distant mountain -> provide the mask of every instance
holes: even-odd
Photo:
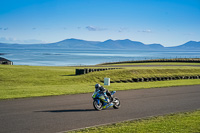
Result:
[[[98,44],[97,45],[97,46],[107,49],[140,49],[146,47],[143,43],[139,42],[132,41],[127,39],[123,40],[107,40]]]
[[[101,43],[97,41],[88,41],[77,39],[67,39],[59,42],[49,44],[47,45],[57,47],[72,48],[96,48],[95,44]]]
[[[0,48],[23,48],[59,48],[78,49],[121,49],[144,50],[166,50],[164,49],[171,50],[179,50],[177,49],[184,50],[189,50],[187,49],[195,50],[199,49],[200,51],[200,42],[190,41],[182,45],[177,46],[173,47],[164,47],[163,45],[159,44],[145,44],[141,42],[136,41],[132,41],[128,39],[122,40],[112,40],[110,39],[103,42],[95,41],[88,41],[77,39],[67,39],[59,42],[43,44],[12,44],[0,43]]]
[[[180,49],[186,49],[189,50],[187,49],[197,50],[195,49],[200,49],[200,41],[198,42],[194,41],[190,41],[186,43],[178,46],[173,47],[173,48]]]
[[[150,48],[157,49],[161,49],[165,48],[163,45],[159,44],[148,44],[150,45],[146,45]]]
[[[124,40],[109,40],[102,42],[98,44],[97,45],[97,46],[107,49],[153,49],[157,48],[162,49],[165,47],[160,44],[151,44],[147,45],[140,42],[134,41],[128,40],[130,39],[126,39]]]

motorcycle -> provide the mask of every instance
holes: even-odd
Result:
[[[115,91],[111,91],[111,96],[108,96],[107,99],[104,95],[106,94],[103,94],[99,91],[95,91],[92,96],[93,100],[93,105],[95,109],[99,111],[103,109],[110,108],[108,107],[113,107],[114,109],[118,109],[120,106],[120,100],[116,97],[112,96],[117,92]]]

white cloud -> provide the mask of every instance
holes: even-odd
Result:
[[[120,27],[122,28],[119,28],[118,32],[123,32],[128,31],[128,28],[124,27]]]
[[[93,31],[99,31],[108,30],[106,28],[102,28],[93,26],[88,26],[84,28],[88,29],[86,30]]]
[[[148,29],[144,30],[138,30],[138,32],[151,33],[152,33],[152,30]]]

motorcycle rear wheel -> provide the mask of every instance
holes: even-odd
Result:
[[[99,111],[102,110],[103,106],[102,102],[99,102],[99,105],[97,101],[93,101],[93,105],[95,109]]]

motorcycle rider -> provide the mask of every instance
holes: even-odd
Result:
[[[99,93],[103,94],[103,98],[102,96],[101,99],[104,103],[103,106],[103,108],[105,108],[109,107],[113,105],[111,102],[111,93],[105,88],[99,84],[96,84],[95,86],[95,90],[96,92],[99,91]]]

